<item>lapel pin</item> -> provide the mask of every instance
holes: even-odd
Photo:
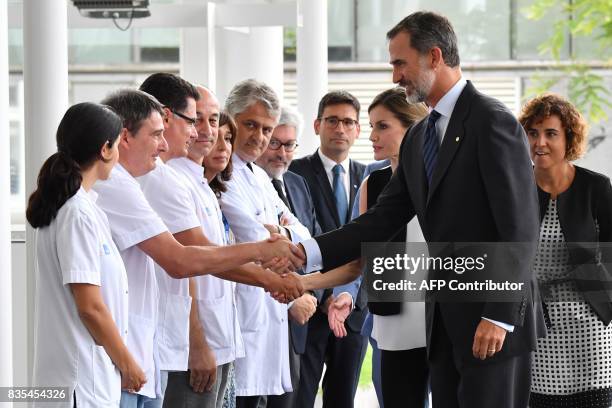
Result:
[[[458,142],[459,142],[459,137],[456,137],[455,141]]]

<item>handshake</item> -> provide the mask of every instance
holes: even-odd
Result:
[[[319,273],[307,275],[300,275],[294,272],[306,264],[306,255],[302,246],[298,244],[297,246],[280,234],[273,233],[268,240],[261,242],[264,246],[261,259],[266,261],[261,263],[262,267],[266,269],[269,278],[263,288],[277,301],[283,303],[294,302],[289,310],[290,318],[300,324],[305,324],[317,309],[317,299],[306,292],[318,289],[334,286],[351,281],[359,275],[360,271],[359,264],[354,262],[346,265],[339,270],[325,276]],[[330,296],[320,309],[327,314],[330,328],[337,337],[343,337],[347,334],[344,324],[352,309],[353,299],[348,293],[342,293],[336,297]]]
[[[269,239],[261,242],[261,249],[260,264],[268,273],[268,278],[264,284],[264,289],[268,292],[278,301],[282,303],[287,303],[299,298],[303,295],[306,290],[299,275],[294,272],[304,266],[306,260],[306,256],[301,246],[296,246],[284,236],[275,233],[271,235]]]

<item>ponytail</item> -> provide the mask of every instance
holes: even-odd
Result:
[[[62,152],[57,152],[48,158],[43,165],[39,173],[37,181],[37,188],[29,198],[28,205],[26,212],[26,217],[28,221],[33,228],[39,228],[47,226],[55,219],[59,210],[69,198],[75,195],[81,186],[82,178],[79,165],[68,155]]]
[[[117,138],[122,128],[121,118],[106,106],[88,102],[84,102],[72,106],[67,110],[59,125],[56,136],[58,152],[50,156],[42,166],[38,176],[36,189],[29,198],[25,217],[33,228],[47,227],[56,217],[61,207],[80,189],[82,181],[81,171],[85,170],[97,160],[101,159],[100,151],[104,145],[108,143],[112,145]]]

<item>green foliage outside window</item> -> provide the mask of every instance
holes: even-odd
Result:
[[[541,55],[550,55],[557,63],[550,68],[556,71],[561,71],[563,75],[544,76],[538,73],[534,78],[536,84],[525,92],[529,97],[546,91],[564,78],[568,78],[568,95],[570,99],[586,116],[592,124],[597,123],[607,118],[606,108],[612,108],[612,104],[610,100],[610,92],[606,86],[604,78],[596,74],[583,62],[576,58],[576,52],[572,49],[570,64],[561,64],[560,59],[560,52],[566,42],[572,39],[583,38],[590,38],[596,41],[599,53],[604,64],[608,68],[612,68],[612,0],[571,0],[564,5],[563,10],[564,18],[553,23],[555,33],[538,47]],[[546,23],[547,12],[558,5],[558,0],[536,0],[532,5],[524,10],[528,19]]]

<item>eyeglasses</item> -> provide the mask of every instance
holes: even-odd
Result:
[[[197,122],[197,118],[193,118],[180,113],[173,109],[170,109],[170,111],[174,114],[178,116],[187,122],[190,126],[194,126],[195,127]]]
[[[283,146],[286,152],[291,152],[295,150],[298,145],[296,141],[295,140],[284,143],[281,143],[279,140],[275,139],[271,139],[269,142],[268,147],[272,150],[279,150]]]
[[[355,127],[358,123],[359,122],[355,120],[350,118],[345,118],[341,119],[335,116],[330,116],[332,117],[327,117],[323,118],[324,121],[327,126],[334,129],[338,127],[339,123],[342,123],[347,130],[351,130],[355,128]]]

